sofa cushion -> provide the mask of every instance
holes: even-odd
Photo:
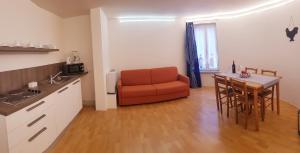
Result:
[[[149,69],[141,69],[139,70],[131,70],[121,71],[121,76],[122,84],[125,86],[145,85],[150,85],[151,83],[151,70]]]
[[[157,68],[151,69],[151,74],[152,84],[164,83],[173,81],[177,81],[178,79],[178,72],[176,67],[166,67],[164,68]]]
[[[175,93],[177,92],[188,91],[189,89],[188,85],[186,83],[179,81],[174,81],[172,82],[156,84],[153,84],[153,85],[157,90],[157,95],[163,95]]]
[[[156,94],[156,88],[152,85],[138,85],[134,86],[123,86],[122,89],[122,96],[126,98],[132,97],[136,97],[151,96],[155,96]]]

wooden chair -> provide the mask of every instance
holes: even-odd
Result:
[[[245,71],[250,73],[257,74],[258,73],[258,69],[256,68],[251,68],[247,67],[246,66]]]
[[[277,76],[277,71],[270,70],[266,70],[262,69],[261,72],[262,75],[275,76]]]
[[[274,97],[275,89],[275,85],[272,86],[264,90],[260,93],[259,92],[259,97],[261,102],[262,108],[262,121],[264,121],[265,115],[265,111],[266,107],[270,106],[271,104],[271,108],[273,112],[274,110]],[[261,70],[261,74],[264,75],[273,76],[277,76],[277,71],[267,70]],[[270,102],[270,103],[266,105],[266,102]]]
[[[258,70],[259,69],[255,68],[246,67],[245,70],[246,72],[254,74],[258,74]],[[252,111],[252,106],[250,106],[250,114]],[[253,95],[254,94],[250,92],[247,94],[249,94]]]
[[[230,82],[231,82],[231,86],[233,91],[235,114],[236,123],[237,125],[239,121],[238,118],[239,111],[238,110],[239,104],[242,108],[244,105],[245,111],[244,110],[245,117],[245,129],[247,129],[248,120],[248,116],[250,111],[250,106],[254,105],[253,104],[253,96],[248,94],[248,90],[247,87],[246,82],[238,81],[240,80],[231,79]]]
[[[227,76],[223,76],[215,74],[214,73],[215,85],[216,92],[217,108],[221,111],[221,115],[223,112],[222,105],[224,105],[224,103],[227,107],[227,117],[229,117],[229,110],[230,106],[229,106],[230,104],[232,108],[232,102],[233,92],[230,86],[230,84],[226,77]]]

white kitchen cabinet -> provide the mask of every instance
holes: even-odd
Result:
[[[17,145],[10,147],[10,152],[13,153],[41,153],[45,151],[52,143],[55,139],[57,135],[56,131],[55,122],[54,107],[52,107],[48,109],[47,110],[42,116],[45,114],[45,117],[39,121],[34,124],[34,126],[26,129],[29,131],[22,131],[28,133],[26,137],[21,141]],[[25,129],[20,128],[20,132]]]
[[[53,93],[37,102],[30,105],[21,110],[7,116],[0,116],[0,153],[41,153],[45,151],[55,140],[68,125],[72,120],[79,112],[82,108],[81,83],[79,78]]]
[[[82,99],[81,84],[81,80],[76,80],[76,81],[72,83],[73,88],[72,86],[73,90],[74,88],[74,93],[76,93],[76,95],[74,97],[75,107],[74,112],[75,110],[74,115],[75,115],[79,113],[83,106]]]
[[[55,108],[56,113],[56,117],[57,133],[61,133],[68,125],[72,120],[79,112],[82,108],[82,102],[81,85],[81,81],[82,80],[78,79],[64,87],[56,92],[56,110]]]
[[[46,97],[33,104],[10,115],[5,117],[6,121],[7,131],[10,132],[14,130],[19,127],[23,124],[29,121],[33,118],[38,115],[43,111],[50,107],[53,103],[53,95],[50,95]]]
[[[67,126],[71,120],[71,116],[72,106],[71,102],[72,96],[69,85],[67,85],[55,93],[56,95],[55,112],[56,118],[55,116],[56,122],[57,133],[61,133]]]

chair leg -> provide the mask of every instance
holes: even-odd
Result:
[[[264,97],[261,97],[261,115],[262,121],[264,121],[265,115],[265,102]]]
[[[220,110],[219,107],[219,101],[218,92],[216,90],[216,98],[217,110],[219,111]]]
[[[236,124],[238,124],[238,108],[236,98],[234,101],[235,114]]]
[[[252,106],[248,106],[250,107],[249,114],[253,113],[252,112],[253,106],[251,105]]]
[[[247,129],[248,119],[249,110],[249,106],[247,103],[245,107],[246,107],[245,110],[246,108],[245,115],[245,129]]]
[[[221,96],[220,92],[218,96],[219,96],[219,101],[220,111],[222,115],[223,113],[223,105],[221,97]]]
[[[229,118],[229,107],[230,99],[231,98],[227,97],[227,118]]]
[[[274,110],[274,86],[272,89],[271,102],[271,108],[273,112]]]
[[[219,99],[219,93],[217,89],[216,90],[216,99],[217,107],[218,111],[220,111],[219,102],[220,104]]]
[[[266,109],[265,100],[263,100],[263,122],[265,119]]]
[[[220,111],[222,115],[223,113],[222,105],[223,105],[221,100],[220,98],[219,107],[220,105]]]
[[[241,110],[243,113],[244,109],[244,105],[243,104],[239,105],[241,106]]]

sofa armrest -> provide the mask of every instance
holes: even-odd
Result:
[[[123,98],[122,97],[122,81],[120,80],[118,80],[117,85],[117,91],[119,99]]]
[[[188,77],[184,75],[180,75],[179,73],[178,78],[178,80],[186,83],[189,85],[190,85],[190,81]]]

